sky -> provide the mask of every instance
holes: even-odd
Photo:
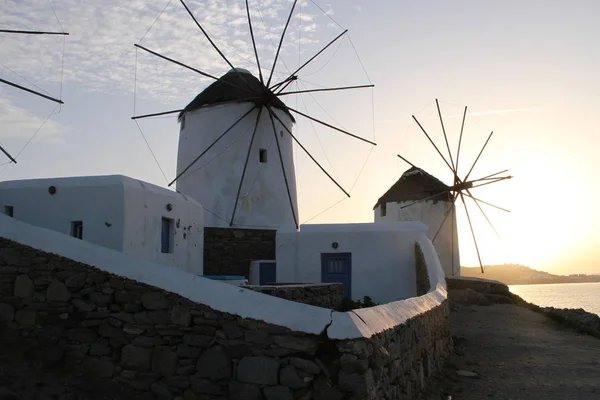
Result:
[[[474,196],[508,209],[508,213],[483,205],[498,234],[492,230],[475,205],[467,201],[483,264],[517,263],[554,273],[600,273],[600,207],[596,207],[600,192],[600,144],[598,106],[600,98],[600,26],[594,18],[600,13],[600,3],[594,0],[569,2],[550,0],[487,2],[471,0],[415,2],[393,0],[363,1],[298,0],[272,78],[281,80],[347,28],[349,32],[305,68],[291,90],[374,83],[375,88],[340,92],[291,95],[285,99],[288,105],[377,143],[376,147],[301,119],[295,126],[297,136],[352,196],[348,199],[298,148],[295,157],[301,223],[373,222],[373,205],[409,166],[397,157],[398,153],[450,185],[453,175],[411,117],[415,115],[442,151],[446,149],[435,102],[438,98],[451,149],[456,154],[464,106],[468,107],[460,155],[459,175],[464,177],[491,131],[495,132],[473,171],[474,179],[507,169],[514,179],[474,189]],[[62,99],[64,106],[0,84],[0,143],[17,158],[18,164],[5,164],[7,160],[0,157],[0,180],[63,176],[123,174],[164,186],[175,177],[178,136],[177,116],[132,121],[131,116],[182,108],[211,82],[207,78],[134,48],[136,43],[217,76],[229,71],[229,66],[208,43],[179,1],[84,1],[0,0],[0,29],[38,29],[70,32],[69,36],[0,35],[0,77]],[[258,74],[250,39],[244,0],[189,0],[185,2],[232,64]],[[263,74],[269,75],[276,48],[293,0],[250,0],[250,10]],[[472,267],[479,263],[462,203],[457,205],[461,264]]]

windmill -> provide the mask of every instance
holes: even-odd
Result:
[[[455,256],[454,252],[457,244],[456,231],[456,218],[455,203],[459,198],[463,203],[482,274],[484,270],[479,248],[468,207],[465,198],[471,198],[494,232],[498,234],[484,210],[481,204],[506,212],[511,211],[475,197],[472,193],[473,189],[510,179],[511,175],[503,175],[508,169],[478,178],[472,178],[471,175],[476,165],[489,142],[494,132],[490,133],[467,173],[461,178],[459,174],[459,164],[467,107],[464,108],[458,144],[455,157],[451,151],[438,100],[435,101],[448,156],[446,158],[419,121],[414,115],[412,117],[428,140],[450,170],[453,176],[453,184],[439,189],[430,195],[413,202],[400,206],[401,210],[432,199],[438,199],[445,195],[451,204],[444,214],[441,224],[437,228],[429,227],[437,230],[431,239],[434,245],[450,215],[451,219],[452,263],[452,272],[454,273]],[[406,158],[398,154],[400,158],[417,170],[421,170]]]
[[[61,29],[61,31],[45,31],[39,30],[17,29],[0,29],[0,35],[49,35],[53,36],[56,35],[65,37],[69,35],[66,31],[65,33],[50,0],[48,2],[52,10]],[[65,104],[61,99],[40,92],[6,79],[0,78],[0,83],[34,95],[56,103],[59,105]],[[17,163],[16,158],[11,155],[7,150],[0,145],[0,151],[13,163]],[[63,58],[64,56],[64,41],[63,43]]]
[[[292,132],[292,126],[297,116],[371,145],[375,143],[293,108],[284,102],[285,96],[298,94],[340,91],[375,87],[373,84],[309,89],[292,91],[288,89],[298,78],[301,71],[347,33],[346,29],[282,80],[275,81],[274,73],[289,24],[296,8],[297,0],[293,2],[279,41],[269,73],[263,75],[252,23],[249,2],[245,1],[248,27],[258,70],[258,77],[243,69],[235,67],[213,40],[184,0],[179,0],[181,4],[195,25],[230,69],[220,77],[208,73],[136,43],[136,48],[215,81],[203,91],[185,108],[134,116],[133,120],[179,113],[180,137],[177,176],[170,182],[169,187],[177,182],[177,190],[198,200],[210,214],[207,226],[256,227],[263,221],[268,221],[270,227],[293,221],[295,227],[299,227],[295,185],[294,168],[291,148],[295,143],[346,196],[351,196],[315,158]],[[222,158],[223,162],[208,166],[209,172],[191,183],[181,181],[199,161],[210,152],[216,153],[219,146],[226,148],[225,140],[237,135],[245,139],[237,143],[230,159]],[[265,140],[267,134],[275,142],[277,162],[268,164],[266,160],[267,147],[260,149],[259,157],[252,157],[258,143]],[[249,170],[257,175],[259,189],[251,195],[253,183],[248,182]],[[249,128],[249,135],[244,135],[244,128]],[[245,146],[244,154],[239,150]],[[286,211],[281,210],[285,202]],[[276,180],[274,170],[279,174]]]

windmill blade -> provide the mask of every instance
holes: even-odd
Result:
[[[260,120],[262,114],[263,108],[259,108],[253,133],[251,139],[243,169],[238,188],[234,206],[230,222],[230,227],[233,226],[233,222],[235,217],[236,212],[240,194],[248,163],[254,141]]]
[[[216,45],[204,29],[188,7],[183,0],[179,0],[184,7],[190,16],[212,46],[225,61],[236,74],[245,82],[248,87],[250,87],[247,82],[245,78],[233,65]]]
[[[0,29],[0,33],[19,34],[43,35],[65,35],[66,37],[70,33],[62,32],[40,31],[24,30],[16,30],[4,29]]]
[[[474,231],[470,217],[466,203],[462,192],[460,192],[461,199],[463,203],[467,217],[474,242],[479,262],[482,273],[484,272],[484,269],[482,263],[480,254],[479,249]]]
[[[283,175],[284,180],[290,204],[291,210],[296,228],[297,230],[299,226],[294,208],[294,205],[291,194],[285,169],[281,152],[281,149],[273,115],[273,113],[267,105],[267,110],[269,111],[269,115],[271,122],[276,143],[279,157]]]
[[[241,121],[253,111],[257,108],[253,106],[252,108],[251,108],[237,120],[210,145],[198,156],[181,172],[177,175],[174,180],[168,184],[169,188],[174,183],[193,166],[196,162],[214,146],[219,141],[230,131]]]
[[[250,33],[252,41],[254,51],[256,59],[261,83],[264,85],[264,81],[260,64],[260,60],[258,54],[254,36],[253,31],[252,24],[249,7],[249,2],[250,1],[246,0],[246,8],[249,26]]]
[[[446,212],[443,220],[431,241],[434,242],[437,237],[441,231],[442,228],[445,223],[450,212]],[[456,201],[458,197],[458,194],[456,193],[454,194],[453,195],[453,199],[451,203],[451,206],[449,210],[450,211],[453,213],[454,206]]]
[[[413,167],[418,169],[418,167],[417,167],[412,163],[405,158],[399,154],[397,154],[397,156],[407,163]]]
[[[281,95],[282,95],[283,90],[284,90],[290,86],[295,80],[296,79],[291,79],[287,81],[286,81],[277,92],[277,93],[274,94],[278,96]]]
[[[499,238],[501,237],[491,222],[479,203],[478,199],[477,199],[471,195],[470,191],[467,188],[466,193],[467,191],[466,195],[472,199],[475,203],[486,220],[492,229]],[[504,209],[503,209],[505,211],[509,211]]]
[[[438,100],[437,98],[435,101],[442,128],[442,130],[447,148],[451,163],[453,171],[454,171],[455,179],[456,181],[456,169],[450,148],[442,116]]]
[[[131,117],[132,120],[142,119],[147,118],[165,115],[171,114],[178,113],[182,112],[185,109],[176,109],[178,110],[173,110],[155,113],[140,115]]]
[[[491,138],[493,134],[493,130],[488,137],[482,148],[474,162],[464,180],[465,181],[467,181],[469,176],[473,170],[480,157],[488,143]]]
[[[19,89],[33,94],[38,96],[49,100],[60,104],[64,104],[65,103],[61,100],[48,96],[37,91],[32,90],[25,87],[9,81],[4,79],[0,78],[0,82]]]
[[[268,81],[266,86],[269,87],[272,78],[278,59],[278,58],[281,48],[285,35],[286,31],[288,27],[295,8],[297,1],[298,0],[294,0],[292,7],[285,26],[281,36],[280,40],[276,53],[272,67]]]
[[[459,139],[457,151],[455,169],[458,175],[458,173],[459,159],[461,147],[465,121],[467,109],[467,106],[465,106],[462,121]]]
[[[275,87],[279,87],[283,82],[288,80],[294,76],[302,69],[316,58],[329,47],[335,42],[348,32],[348,29],[344,30],[344,31],[331,41],[323,48],[307,61],[303,64],[296,70],[290,74],[290,76],[283,81],[269,88],[272,91]]]
[[[292,133],[288,128],[274,112],[269,108],[268,109],[270,114],[281,123],[284,128],[291,137],[311,159],[321,170],[347,197],[350,197],[350,194],[330,175],[321,165],[310,153],[302,144]]]
[[[475,201],[478,202],[482,203],[495,208],[502,211],[508,212],[510,213],[511,211],[507,209],[497,206],[488,202],[482,200],[473,196],[467,188],[467,193],[466,195]]]
[[[350,136],[362,141],[373,145],[376,146],[376,143],[373,142],[350,133],[346,131],[336,127],[310,116],[292,108],[288,106],[287,107],[289,110],[315,122]]]
[[[297,76],[293,75],[290,76],[284,80],[274,85],[269,88],[272,92],[275,92],[280,86],[285,85],[285,87],[280,89],[279,90],[276,94],[278,94],[288,86],[293,81],[297,80]]]
[[[325,88],[317,89],[313,89],[297,91],[294,91],[282,93],[277,93],[277,96],[282,96],[294,94],[298,94],[318,92],[333,91],[339,91],[355,89],[366,88],[374,87],[376,85],[370,84],[368,85],[349,86],[343,87]]]
[[[184,111],[186,109],[178,109],[176,110],[172,110],[168,111],[149,114],[142,115],[131,117],[132,120],[147,118],[177,113]],[[255,96],[251,97],[226,101],[212,103],[211,105],[215,106],[218,105],[222,105],[234,103],[248,102],[253,101],[260,98]]]
[[[479,184],[471,186],[471,188],[474,188],[483,186],[502,181],[514,178],[511,176],[506,176],[504,177],[499,177],[494,180]]]
[[[441,157],[443,160],[453,173],[455,175],[457,174],[456,173],[454,169],[448,162],[435,144],[429,135],[424,129],[417,119],[413,114],[412,117],[416,122],[422,131],[426,136],[437,152]]]
[[[485,176],[483,178],[479,178],[472,181],[473,182],[475,182],[485,180],[489,180],[493,177],[500,174],[504,173],[508,171],[508,169],[501,171],[496,173]],[[492,178],[495,179],[497,178]]]
[[[16,159],[12,157],[10,153],[7,152],[0,144],[0,150],[4,155],[5,153],[6,157],[10,159],[10,161],[16,164],[17,163]]]

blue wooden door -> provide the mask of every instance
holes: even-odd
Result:
[[[322,276],[321,281],[324,283],[343,283],[344,297],[350,299],[351,299],[351,253],[322,253],[321,256]]]
[[[259,280],[259,284],[262,285],[272,284],[276,282],[276,265],[273,261],[268,263],[261,263],[260,265]]]

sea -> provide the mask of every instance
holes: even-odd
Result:
[[[588,312],[600,315],[600,282],[592,283],[572,283],[550,284],[512,285],[509,286],[511,292],[519,296],[528,302],[543,307],[551,306],[557,308],[567,308],[576,309],[581,308]]]

